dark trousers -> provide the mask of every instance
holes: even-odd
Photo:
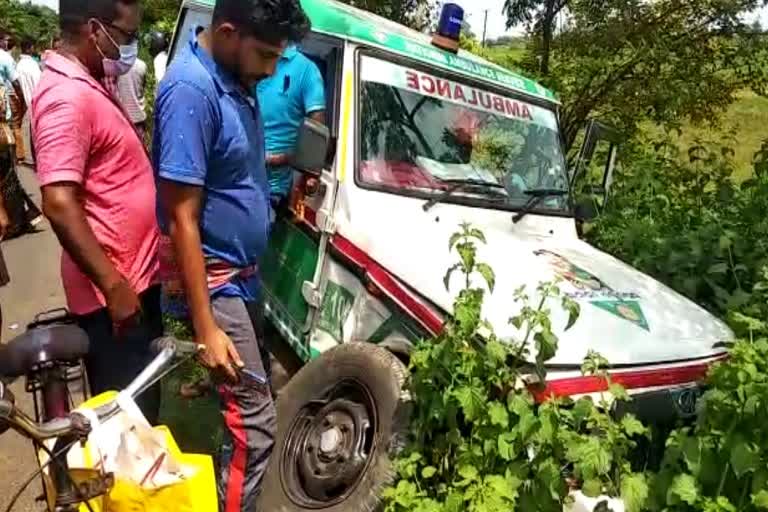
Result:
[[[163,323],[160,298],[160,285],[151,287],[140,295],[142,313],[135,324],[124,329],[118,337],[114,332],[112,322],[106,307],[93,313],[78,317],[78,322],[88,335],[90,344],[89,353],[86,359],[86,366],[91,393],[95,395],[108,391],[125,389],[151,361],[155,355],[150,349],[150,345],[153,340],[163,335]],[[136,401],[149,422],[154,425],[158,422],[160,403],[160,385],[156,384],[143,393]]]
[[[242,375],[238,384],[222,384],[217,387],[221,398],[221,406],[228,434],[220,452],[220,476],[218,484],[220,512],[252,512],[272,450],[276,433],[276,413],[269,383],[261,384]],[[232,340],[248,372],[268,380],[268,356],[264,355],[261,337],[259,310],[257,304],[247,303],[239,297],[213,297],[211,304],[215,319],[219,326]]]
[[[30,221],[42,213],[30,198],[20,183],[15,166],[12,148],[0,149],[0,190],[10,222],[8,238],[20,235],[28,230]]]

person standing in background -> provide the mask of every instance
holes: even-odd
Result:
[[[41,71],[39,64],[33,57],[34,51],[34,44],[31,40],[27,39],[21,43],[21,54],[17,66],[18,79],[23,93],[23,97],[26,105],[31,105],[33,93],[40,79]],[[34,160],[31,141],[31,133],[30,118],[31,112],[27,109],[22,120],[22,132],[24,145],[27,149],[23,160],[26,165],[34,165]]]
[[[128,72],[118,77],[117,84],[118,97],[135,128],[139,134],[143,142],[145,138],[146,126],[145,93],[147,66],[143,60],[136,58],[135,62]]]
[[[270,188],[270,200],[274,213],[285,207],[292,187],[294,170],[289,166],[289,160],[297,142],[299,128],[306,117],[325,125],[325,89],[321,74],[315,63],[303,54],[296,45],[290,45],[284,52],[278,62],[274,75],[260,82],[254,89],[254,94],[258,99],[264,122],[265,132],[267,170]]]
[[[21,100],[16,102],[16,107],[26,111],[26,104],[16,68],[15,62],[7,49],[10,37],[0,32],[0,191],[9,221],[9,225],[5,233],[6,238],[18,236],[31,231],[42,219],[40,211],[22,187],[16,172],[15,150],[17,141],[12,128],[12,112],[11,93]]]
[[[14,148],[15,158],[17,162],[23,161],[26,153],[26,149],[22,134],[22,122],[28,106],[24,99],[23,90],[21,95],[15,88],[10,91],[11,121],[11,126],[13,130],[15,142]],[[14,38],[7,36],[5,42],[5,49],[14,61],[13,52],[17,44]],[[18,69],[16,69],[17,78],[18,80]]]
[[[155,31],[150,36],[150,54],[153,58],[153,69],[156,82],[158,85],[164,76],[166,71],[168,56],[167,52],[168,44],[168,38],[163,32]]]
[[[104,86],[103,78],[115,78],[130,71],[138,52],[138,35],[140,12],[138,0],[61,0],[59,13],[63,47],[49,55],[32,103],[32,130],[44,210],[63,248],[61,270],[67,305],[89,337],[90,345],[86,366],[92,394],[96,395],[108,390],[125,388],[153,358],[150,343],[163,334],[157,254],[159,233],[155,211],[156,193],[152,166],[143,144],[119,102]],[[148,421],[156,424],[159,415],[160,389],[158,384],[142,394],[137,401]]]

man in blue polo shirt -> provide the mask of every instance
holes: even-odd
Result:
[[[153,158],[158,181],[158,212],[165,246],[173,254],[164,258],[167,279],[180,281],[178,288],[186,299],[196,341],[205,347],[202,362],[211,369],[219,385],[225,422],[230,435],[221,452],[219,492],[220,510],[227,512],[252,512],[274,442],[276,417],[254,324],[260,282],[256,266],[266,247],[269,228],[269,192],[265,168],[264,138],[258,104],[249,91],[260,80],[271,75],[288,42],[302,39],[310,25],[297,0],[216,0],[211,27],[201,31],[193,27],[189,43],[173,61],[159,87],[156,101]]]
[[[287,48],[278,62],[274,75],[258,83],[256,91],[264,123],[267,158],[267,170],[273,209],[277,210],[289,196],[292,184],[293,170],[288,164],[290,156],[296,146],[299,127],[306,117],[310,118],[324,124],[326,103],[323,80],[319,69],[309,58],[302,54],[296,45],[292,45]]]

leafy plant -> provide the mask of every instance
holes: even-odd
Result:
[[[699,419],[695,426],[678,430],[669,439],[664,464],[654,483],[654,510],[679,511],[731,511],[748,512],[768,509],[768,431],[765,427],[765,418],[768,413],[768,338],[761,338],[752,342],[744,341],[737,343],[731,351],[729,362],[719,365],[712,371],[709,382],[712,387],[704,396]]]
[[[648,477],[649,491],[648,510],[659,511],[749,512],[768,509],[768,432],[764,421],[768,408],[768,256],[765,240],[768,229],[765,213],[768,206],[768,153],[765,146],[755,157],[755,174],[738,186],[732,180],[731,152],[727,147],[695,146],[683,160],[665,140],[652,145],[635,145],[620,172],[609,205],[588,235],[596,244],[654,276],[728,320],[741,339],[730,348],[729,358],[710,371],[696,424],[673,431],[666,443],[666,451],[660,471]]]
[[[768,262],[768,221],[764,214],[768,205],[768,176],[759,173],[745,183],[737,184],[731,180],[733,169],[730,150],[726,147],[700,146],[692,148],[686,160],[682,159],[673,145],[663,140],[631,146],[623,157],[624,164],[618,171],[608,207],[587,235],[592,243],[667,284],[722,317],[743,312],[757,318],[765,318],[765,311],[755,311],[754,285],[762,278],[762,269]],[[764,165],[760,159],[755,165]]]
[[[450,238],[449,249],[456,252],[459,260],[446,272],[445,285],[449,287],[455,274],[462,276],[462,288],[455,299],[453,318],[437,338],[423,341],[412,354],[410,389],[415,403],[409,444],[397,462],[398,482],[384,493],[387,512],[421,511],[425,512],[518,510],[561,511],[573,484],[587,494],[596,496],[604,492],[625,496],[630,510],[640,510],[648,493],[644,474],[633,473],[625,459],[635,444],[633,437],[645,434],[645,428],[631,415],[615,422],[607,412],[611,399],[627,397],[619,386],[611,386],[596,354],[585,363],[584,373],[606,379],[607,390],[597,405],[588,396],[575,402],[565,398],[550,397],[544,403],[536,403],[532,389],[541,393],[546,380],[546,363],[557,351],[557,339],[550,321],[550,304],[557,300],[569,313],[568,329],[578,320],[579,306],[562,295],[556,283],[540,283],[534,300],[522,289],[516,291],[514,298],[520,309],[510,322],[520,334],[513,340],[498,340],[490,325],[481,318],[484,295],[494,289],[495,277],[492,268],[477,260],[477,244],[486,243],[482,232],[465,224]]]

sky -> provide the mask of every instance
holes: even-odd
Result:
[[[485,10],[488,9],[487,38],[496,38],[505,34],[521,34],[521,27],[514,27],[507,32],[505,25],[505,19],[502,13],[502,7],[505,0],[451,0],[465,8],[465,18],[479,39],[482,35],[483,23]],[[768,7],[762,9],[754,15],[760,19],[763,27],[768,28]],[[58,0],[31,0],[35,3],[49,6],[55,10],[58,10]]]

